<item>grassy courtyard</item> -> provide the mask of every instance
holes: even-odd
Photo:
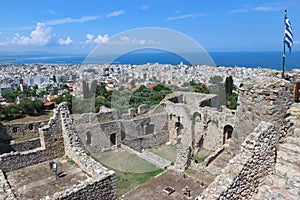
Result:
[[[105,166],[115,171],[117,180],[117,195],[119,198],[136,187],[146,182],[150,179],[163,171],[162,169],[158,168],[154,165],[145,160],[144,160],[133,154],[121,148],[112,151],[104,152],[100,152],[93,155],[95,158]]]
[[[176,155],[177,153],[176,146],[171,144],[170,145],[162,144],[164,145],[160,145],[156,147],[149,148],[148,150],[157,155],[161,157],[174,163],[176,160]]]

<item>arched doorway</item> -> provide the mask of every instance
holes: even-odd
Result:
[[[177,133],[177,135],[180,135],[180,131],[183,129],[183,125],[178,121],[179,122],[175,122],[175,129]]]
[[[230,125],[226,125],[225,127],[224,125],[223,134],[223,144],[225,144],[227,140],[231,138],[232,137],[233,127]]]

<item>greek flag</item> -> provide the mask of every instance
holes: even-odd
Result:
[[[288,18],[286,16],[285,18],[285,24],[284,37],[284,41],[288,48],[289,48],[289,49],[291,53],[291,49],[293,44],[293,30],[290,22]]]

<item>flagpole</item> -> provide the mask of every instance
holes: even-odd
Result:
[[[285,37],[285,33],[286,23],[287,10],[285,10],[284,13],[284,32],[283,45],[283,49],[282,64],[282,78],[284,78],[285,63],[286,53]]]

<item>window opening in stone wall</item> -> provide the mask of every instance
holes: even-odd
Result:
[[[92,133],[88,132],[86,134],[86,143],[87,145],[91,145],[91,134]]]
[[[17,133],[18,129],[17,127],[13,127],[13,133]]]
[[[111,145],[112,146],[116,145],[116,133],[114,133],[110,135],[110,139]]]

